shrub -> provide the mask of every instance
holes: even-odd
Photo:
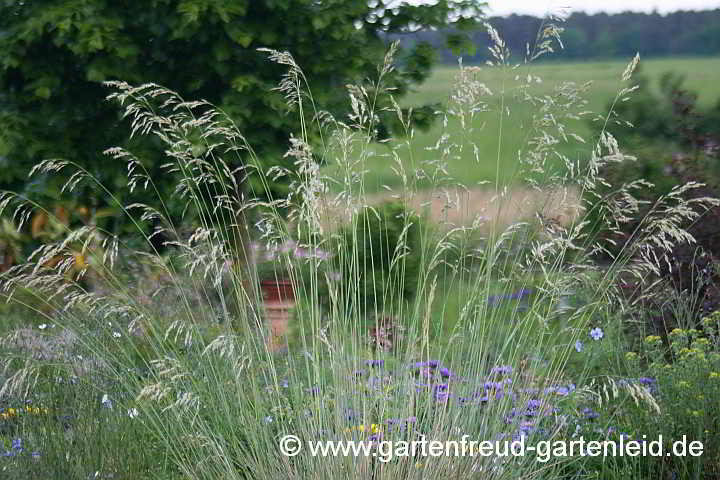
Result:
[[[644,378],[659,406],[659,411],[656,415],[640,409],[628,418],[634,430],[652,435],[662,434],[665,440],[679,439],[686,435],[689,439],[702,441],[704,448],[701,458],[668,457],[659,465],[654,465],[655,470],[664,468],[666,472],[674,472],[678,478],[714,478],[720,474],[720,406],[717,399],[720,395],[720,312],[716,312],[702,319],[702,329],[676,329],[669,333],[669,344],[663,343],[661,337],[652,335],[645,338],[640,354],[632,352],[627,354],[628,363],[633,373]]]
[[[342,269],[345,275],[344,285],[352,285],[353,289],[357,288],[356,293],[348,296],[353,301],[357,301],[360,309],[368,314],[379,313],[400,302],[407,302],[413,299],[417,291],[423,257],[422,236],[427,234],[427,226],[420,216],[409,211],[401,202],[386,202],[376,207],[366,206],[353,217],[351,224],[342,229],[338,255],[345,264]]]

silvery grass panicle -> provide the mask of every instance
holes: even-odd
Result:
[[[280,455],[277,442],[283,435],[296,434],[301,441],[411,439],[458,440],[465,434],[481,440],[552,439],[569,436],[565,413],[588,389],[576,388],[565,368],[580,339],[612,313],[614,279],[626,270],[639,275],[655,269],[673,243],[693,240],[683,226],[717,201],[709,199],[684,200],[683,193],[696,185],[675,189],[645,217],[641,239],[606,267],[593,260],[604,247],[588,229],[584,214],[597,209],[611,227],[638,212],[633,182],[588,202],[604,183],[601,167],[609,162],[630,161],[607,130],[609,114],[594,141],[573,133],[573,123],[590,114],[583,96],[590,86],[562,83],[546,95],[536,90],[542,81],[531,72],[530,62],[556,48],[561,30],[554,21],[544,24],[524,63],[515,65],[500,34],[489,26],[491,65],[504,73],[501,88],[489,88],[482,80],[482,69],[462,67],[448,107],[439,114],[443,127],[429,161],[413,161],[413,120],[392,97],[394,43],[372,81],[348,87],[349,112],[345,118],[317,111],[306,78],[290,53],[265,50],[271,60],[289,69],[278,87],[299,117],[299,130],[291,135],[287,153],[295,169],[265,168],[244,136],[223,111],[203,101],[187,101],[163,87],[112,82],[110,99],[120,104],[134,136],[153,136],[162,143],[167,157],[166,172],[178,179],[175,194],[183,209],[180,222],[162,197],[153,204],[122,204],[116,195],[70,161],[45,161],[34,170],[51,175],[73,167],[66,188],[71,191],[83,181],[96,186],[137,225],[146,245],[135,249],[123,239],[92,226],[67,231],[63,240],[39,247],[26,263],[3,275],[7,295],[21,287],[32,292],[50,308],[43,314],[76,334],[80,345],[96,359],[98,372],[119,382],[131,397],[124,409],[143,421],[159,450],[185,477],[201,479],[343,478],[554,478],[566,465],[561,458],[540,465],[531,458],[481,457],[398,458],[385,462],[371,456],[314,457],[305,451],[291,458]],[[495,161],[497,173],[488,206],[468,224],[446,224],[421,231],[421,247],[410,253],[408,236],[417,215],[400,215],[396,244],[383,243],[390,273],[405,273],[411,253],[420,265],[411,300],[365,304],[359,300],[365,274],[359,258],[368,241],[362,228],[350,228],[350,241],[340,242],[337,212],[348,222],[358,222],[380,209],[368,204],[367,163],[380,152],[376,141],[382,108],[393,111],[406,137],[384,142],[402,190],[389,195],[420,215],[425,205],[417,207],[418,185],[431,185],[446,210],[458,208],[457,193],[471,188],[452,179],[448,167],[462,148],[472,148],[476,162]],[[294,338],[289,339],[286,355],[271,352],[255,277],[251,232],[267,251],[289,242],[308,251],[339,246],[326,256],[283,256],[297,295]],[[529,133],[517,156],[517,171],[507,178],[500,175],[504,123],[522,121]],[[6,381],[0,393],[28,391],[38,380],[42,361],[19,362],[17,357],[5,360]],[[512,187],[517,178],[546,197],[535,218],[503,220],[516,205]],[[140,158],[114,147],[106,155],[128,165],[127,189],[157,191]],[[378,332],[389,317],[398,331],[389,353],[368,344],[368,332]],[[70,246],[80,248],[90,259],[86,272],[93,272],[93,289],[84,287],[78,276],[67,275],[75,261]],[[23,224],[36,207],[16,195],[4,194],[0,201]],[[498,151],[481,152],[475,140],[488,122],[499,122]],[[289,176],[290,196],[272,198],[270,182]],[[511,97],[533,107],[529,118],[515,118],[509,107]],[[570,143],[585,150],[585,158],[571,159],[558,146]],[[406,287],[404,275],[384,288],[383,299]],[[563,305],[567,295],[585,294],[582,305]],[[556,220],[545,213],[553,203],[568,217]],[[153,272],[153,288],[145,289],[139,271]],[[153,248],[154,237],[162,237],[168,256]],[[249,174],[258,177],[261,191],[252,191]],[[637,56],[621,78],[629,83]],[[300,267],[310,265],[310,278],[300,278]],[[71,355],[61,365],[71,370],[77,367]],[[329,308],[321,309],[321,291],[329,297]],[[334,168],[334,176],[321,167],[320,160]],[[623,86],[618,101],[633,90]]]

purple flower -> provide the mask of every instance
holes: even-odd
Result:
[[[411,368],[416,369],[423,368],[427,368],[434,369],[440,366],[440,362],[436,360],[430,360],[426,362],[417,362],[413,364],[412,364]]]
[[[530,410],[534,410],[538,408],[542,405],[542,401],[536,399],[532,399],[528,401],[527,408]]]
[[[22,442],[21,438],[16,438],[12,440],[11,444],[11,448],[16,451],[21,452],[23,451]]]
[[[642,377],[638,379],[638,382],[642,385],[646,386],[650,392],[650,393],[654,394],[658,392],[656,380],[654,378],[646,377]]]
[[[509,294],[493,295],[488,298],[488,304],[491,306],[496,306],[504,300],[521,300],[527,297],[532,294],[532,290],[528,289],[522,289],[520,290]]]
[[[371,443],[374,442],[381,442],[383,437],[381,432],[378,432],[378,433],[371,435],[368,439]]]
[[[427,377],[432,377],[433,374],[432,373],[431,369],[427,368],[421,368],[418,373],[419,373],[420,376]]]
[[[31,455],[32,458],[39,458],[40,456],[40,452],[36,451],[34,452],[32,452]]]
[[[575,348],[578,353],[582,352],[584,347],[582,342],[579,340],[578,339],[575,343]]]
[[[598,413],[593,410],[589,408],[585,408],[583,411],[583,415],[588,419],[593,419],[598,417],[599,415],[599,413]]]
[[[589,334],[592,339],[597,341],[603,338],[604,334],[603,330],[601,328],[597,327],[591,330]]]
[[[447,368],[444,367],[440,369],[440,375],[445,378],[448,378],[453,376],[453,373]]]
[[[502,366],[497,366],[492,368],[490,372],[492,374],[511,374],[513,370],[512,366],[508,365],[500,365]]]
[[[527,297],[532,294],[532,290],[530,289],[522,289],[509,295],[509,299],[517,300],[518,299],[523,299]]]
[[[441,402],[447,402],[449,399],[451,395],[449,392],[436,390],[434,396],[436,401]]]

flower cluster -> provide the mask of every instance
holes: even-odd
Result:
[[[0,420],[7,420],[25,415],[45,415],[49,413],[49,409],[44,407],[40,407],[29,405],[24,406],[26,407],[14,408],[0,409]]]
[[[9,448],[5,448],[2,456],[7,457],[17,457],[23,455],[27,455],[33,458],[39,458],[41,454],[37,451],[27,451],[23,445],[23,442],[21,438],[13,438],[10,443]]]
[[[419,361],[395,368],[388,368],[382,359],[365,360],[365,369],[352,371],[348,381],[356,387],[347,392],[325,391],[319,387],[305,388],[305,394],[324,399],[343,408],[342,416],[347,422],[342,430],[317,432],[325,437],[332,436],[339,438],[349,434],[375,441],[391,435],[426,434],[433,429],[433,416],[438,415],[442,418],[456,417],[455,410],[460,419],[476,409],[486,415],[502,419],[503,431],[498,433],[500,437],[517,438],[533,435],[548,436],[567,426],[569,417],[580,423],[596,419],[597,414],[588,408],[575,415],[573,409],[562,404],[574,401],[575,383],[559,384],[536,387],[519,384],[521,378],[511,365],[495,365],[484,375],[467,376],[453,370],[434,359]],[[384,407],[379,410],[388,413],[384,419],[366,407],[355,408],[360,397],[365,397],[362,404],[382,399]],[[305,419],[313,414],[304,411]],[[564,415],[559,414],[564,410],[568,412]]]

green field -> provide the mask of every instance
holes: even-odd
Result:
[[[486,84],[494,94],[485,98],[488,110],[477,115],[472,125],[474,131],[463,130],[458,121],[450,119],[445,129],[440,120],[427,132],[416,131],[410,153],[400,140],[388,145],[398,147],[397,152],[407,167],[420,166],[422,162],[439,158],[439,151],[427,151],[446,132],[450,137],[450,141],[463,146],[462,151],[454,150],[448,160],[448,171],[454,179],[471,188],[484,181],[494,182],[498,172],[502,183],[518,181],[518,150],[525,148],[533,130],[530,125],[533,115],[539,109],[517,99],[519,81],[515,77],[525,78],[529,74],[542,78],[542,83],[532,85],[533,95],[545,95],[564,82],[593,83],[584,97],[587,101],[587,109],[599,114],[606,114],[608,104],[625,84],[620,79],[627,62],[619,60],[606,61],[575,63],[541,63],[512,70],[483,66],[475,79]],[[720,62],[718,58],[676,58],[641,61],[641,72],[652,79],[652,87],[658,89],[658,80],[663,72],[674,71],[686,75],[685,87],[699,93],[700,106],[710,106],[720,100]],[[459,68],[442,67],[437,69],[428,81],[402,100],[402,106],[412,106],[435,102],[448,103]],[[377,144],[373,148],[374,153],[364,166],[366,170],[365,187],[367,192],[382,190],[384,185],[391,187],[399,186],[400,181],[393,169],[389,146]],[[571,159],[580,160],[588,157],[589,146],[573,142],[559,144],[557,148]],[[568,130],[590,141],[599,132],[586,121],[565,121]],[[476,145],[478,154],[476,159],[471,146],[472,142]],[[420,187],[431,183],[421,180]],[[502,105],[506,115],[499,115]],[[552,167],[558,167],[560,162],[553,162]],[[505,95],[500,94],[504,87]]]

